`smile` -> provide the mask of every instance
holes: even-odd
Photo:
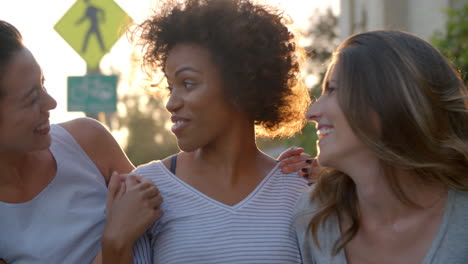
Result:
[[[45,135],[49,133],[50,129],[50,125],[48,120],[47,122],[44,123],[39,126],[35,129],[35,133],[37,133],[41,135]]]
[[[171,127],[171,131],[175,134],[180,133],[189,123],[188,121],[184,120],[179,120],[174,123],[175,124]]]
[[[318,138],[321,139],[327,136],[333,132],[335,130],[332,128],[322,128],[318,130],[317,133]]]

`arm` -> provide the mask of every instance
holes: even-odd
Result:
[[[130,175],[126,177],[125,183],[118,186],[120,180],[117,174],[113,174],[109,187],[108,203],[106,212],[107,218],[107,223],[102,238],[102,263],[110,263],[115,264],[122,263],[132,263],[132,249],[135,242],[152,224],[162,216],[162,212],[160,206],[162,202],[162,198],[157,189],[151,182],[138,175]],[[148,243],[146,248],[149,252],[150,248]]]
[[[86,13],[84,14],[83,15],[80,19],[75,22],[75,26],[76,25],[83,23],[86,18]]]
[[[115,188],[119,189],[121,181],[119,177],[114,178],[116,180],[111,186],[110,181],[112,172],[116,171],[120,173],[126,173],[131,172],[134,168],[121,148],[107,129],[100,123],[94,119],[86,118],[80,118],[65,123],[59,124],[63,127],[71,134],[86,153],[95,164],[105,179],[106,183],[109,183],[109,189]],[[111,230],[122,230],[127,224],[133,228],[138,228],[135,223],[126,223],[134,218],[129,210],[140,208],[142,203],[138,201],[134,200],[134,206],[128,202],[124,205],[130,208],[121,208],[119,209],[129,213],[107,218],[103,235],[103,239],[107,239],[107,243],[101,242],[111,248],[110,241],[116,237],[110,238],[105,236],[106,232],[118,233]],[[124,203],[126,200],[122,198],[123,194],[120,194],[118,198],[114,201],[116,194],[115,189],[113,193],[109,190],[107,208],[111,206],[119,206],[119,203]],[[121,256],[122,261],[126,259],[131,262],[131,250],[125,254],[123,247],[116,250],[128,257]],[[99,264],[104,263],[102,253],[100,251],[92,264]],[[122,245],[113,245],[117,247],[122,247]],[[114,264],[119,262],[110,262]],[[132,263],[130,262],[121,262],[124,263]],[[131,246],[126,246],[131,249]],[[113,219],[112,223],[109,221]]]
[[[80,145],[86,153],[95,164],[108,183],[111,175],[115,171],[119,173],[129,173],[135,168],[129,160],[124,152],[112,135],[100,122],[90,118],[79,118],[77,119],[60,124],[63,127],[71,134]]]

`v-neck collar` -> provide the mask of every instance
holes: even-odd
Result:
[[[170,171],[162,162],[163,161],[159,161],[154,164],[160,167],[164,171],[166,176],[167,176],[173,180],[179,185],[187,189],[193,193],[197,196],[204,199],[217,206],[223,208],[227,210],[234,211],[240,209],[257,195],[257,193],[261,192],[264,187],[269,180],[278,170],[279,164],[277,163],[255,188],[250,194],[237,203],[231,206],[223,203],[217,200],[212,198],[188,184],[184,181],[179,178]]]

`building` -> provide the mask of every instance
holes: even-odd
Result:
[[[427,40],[433,35],[436,30],[443,30],[446,20],[446,16],[442,10],[448,7],[457,8],[462,6],[468,4],[468,0],[340,0],[340,9],[339,30],[340,40],[343,40],[350,35],[361,32],[378,29],[397,29],[411,32]]]

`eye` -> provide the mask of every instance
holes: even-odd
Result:
[[[331,94],[335,92],[336,90],[336,88],[331,86],[329,86],[325,88],[325,94]]]
[[[191,81],[186,80],[183,82],[184,88],[189,89],[196,85],[197,84]]]
[[[328,95],[333,94],[336,90],[336,86],[335,88],[334,84],[331,84],[327,81],[325,84],[323,92],[323,95]]]

